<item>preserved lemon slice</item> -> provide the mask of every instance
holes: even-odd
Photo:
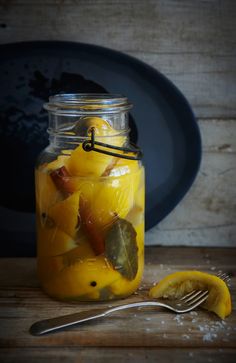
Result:
[[[139,164],[137,160],[132,160],[121,158],[119,158],[117,162],[110,172],[109,176],[120,176],[128,174],[135,173],[139,170]],[[124,152],[123,153],[124,155]]]
[[[100,187],[94,200],[91,204],[92,206],[92,212],[95,219],[97,221],[102,225],[108,225],[114,220],[114,216],[119,216],[120,218],[124,218],[132,207],[134,203],[134,196],[137,189],[136,188],[135,177],[131,179],[131,176],[125,176],[118,178],[110,178],[103,183],[100,183]]]
[[[62,299],[66,297],[77,299],[76,298],[84,295],[96,293],[97,292],[106,286],[119,279],[120,274],[112,268],[108,261],[102,256],[96,256],[98,257],[85,259],[82,261],[77,262],[65,268],[57,274],[57,276],[49,281],[45,281],[44,288],[50,295]]]
[[[45,233],[49,233],[51,232],[43,232],[39,233],[38,254],[38,273],[42,282],[48,282],[54,278],[67,267],[71,265],[89,258],[93,258],[94,254],[92,249],[90,245],[85,236],[79,234],[76,242],[63,232],[59,230],[54,234],[58,239],[55,238],[52,242],[48,240],[42,238],[49,238],[49,236],[45,236]],[[52,254],[49,257],[49,251]],[[58,242],[58,246],[54,243]],[[60,252],[61,254],[57,253]]]
[[[67,160],[68,160],[69,156],[70,155],[59,155],[54,161],[50,162],[45,166],[44,165],[43,170],[50,171],[61,168],[61,167],[65,165]]]
[[[114,161],[114,157],[109,155],[104,154],[93,151],[85,152],[81,144],[71,153],[71,157],[67,161],[66,165],[70,174],[74,176],[101,176],[106,170],[110,164],[113,165]],[[87,136],[91,135],[91,128],[95,128],[95,139],[97,135],[100,142],[117,146],[122,146],[125,140],[125,136],[115,136],[116,132],[110,125],[107,121],[101,118],[97,117],[87,117],[79,121],[75,129],[78,135]],[[108,150],[109,149],[99,146],[100,149]]]
[[[54,222],[57,227],[72,237],[75,235],[77,228],[79,224],[79,206],[80,192],[76,192],[64,200],[58,202],[53,206],[49,209],[48,214],[50,219]]]
[[[74,133],[79,136],[85,137],[91,135],[91,128],[94,128],[96,136],[105,136],[115,134],[115,131],[111,126],[108,121],[104,120],[103,118],[97,117],[85,116],[87,117],[81,117],[76,124],[73,130]]]
[[[118,178],[118,177],[101,178],[101,180],[94,178],[85,182],[81,182],[79,189],[81,193],[80,214],[82,223],[84,226],[89,236],[95,252],[99,254],[104,252],[104,235],[109,227],[119,218],[125,218],[130,210],[133,208],[135,195],[137,191],[138,184],[137,182],[139,173],[135,173],[134,175],[125,175]]]
[[[62,254],[73,249],[77,247],[77,245],[73,239],[68,235],[61,230],[60,231],[57,227],[51,228],[44,228],[40,226],[37,229],[38,233],[38,237],[37,252],[38,256],[54,256]]]
[[[78,233],[77,241],[76,244],[76,248],[74,248],[63,255],[63,262],[65,266],[68,266],[74,264],[78,262],[82,262],[85,259],[96,257],[91,246],[87,238],[83,235]]]
[[[156,285],[150,289],[149,295],[154,298],[158,298],[161,297],[173,299],[179,298],[190,292],[194,290],[209,290],[209,296],[206,301],[202,306],[206,309],[210,311],[215,312],[219,317],[223,319],[231,313],[231,299],[229,290],[227,286],[223,280],[216,276],[206,273],[198,271],[184,271],[171,274],[167,276]]]
[[[64,266],[63,261],[61,257],[57,257],[51,256],[47,257],[43,256],[41,258],[38,254],[37,261],[37,273],[41,283],[42,283],[43,286],[45,282],[48,282],[53,279],[63,270]]]
[[[59,200],[61,199],[61,193],[57,189],[51,178],[48,174],[38,170],[35,171],[36,185],[36,198],[37,208],[39,209],[40,213],[47,213],[49,208],[53,205]]]
[[[135,173],[130,175],[124,175],[120,177],[113,177],[105,178],[100,180],[95,178],[90,181],[84,182],[80,182],[77,187],[81,192],[81,197],[84,202],[84,208],[90,209],[91,216],[94,222],[101,226],[109,226],[114,221],[114,217],[117,216],[124,219],[134,205],[139,182],[139,177],[140,175],[139,170]]]
[[[110,284],[109,289],[115,296],[119,296],[120,297],[125,296],[129,294],[131,294],[137,289],[140,284],[141,279],[142,277],[144,265],[144,261],[143,256],[139,256],[138,266],[138,270],[136,275],[134,279],[131,281],[120,275],[120,278],[116,281]]]

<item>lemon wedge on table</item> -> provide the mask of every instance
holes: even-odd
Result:
[[[223,319],[231,313],[231,298],[229,290],[225,282],[217,276],[202,272],[193,270],[195,271],[186,271],[176,272],[167,276],[154,286],[149,292],[150,297],[154,298],[158,298],[162,297],[164,298],[175,299],[183,297],[186,294],[194,290],[209,290],[209,295],[207,299],[202,306],[204,308],[217,314],[221,318]]]

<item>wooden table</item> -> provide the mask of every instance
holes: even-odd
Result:
[[[38,337],[30,335],[29,328],[33,322],[42,319],[75,312],[99,306],[117,305],[122,302],[93,304],[85,303],[77,305],[53,301],[45,295],[40,289],[36,274],[36,260],[31,258],[9,259],[0,259],[0,284],[1,288],[0,297],[0,362],[8,363],[13,362],[22,363],[32,362],[36,363],[44,361],[69,363],[82,362],[157,362],[183,362],[187,361],[196,362],[235,362],[236,354],[236,316],[235,311],[223,321],[213,314],[199,309],[193,312],[182,315],[178,315],[162,309],[155,310],[151,308],[139,310],[129,310],[115,313],[108,318],[95,322],[91,322],[65,331]],[[207,248],[147,247],[146,252],[146,264],[144,277],[142,285],[137,294],[130,297],[125,301],[130,302],[145,297],[150,286],[156,281],[168,274],[177,270],[194,269],[215,273],[219,270],[225,271],[232,276],[231,285],[232,301],[235,306],[236,300],[236,280],[235,276],[236,260],[236,248]]]

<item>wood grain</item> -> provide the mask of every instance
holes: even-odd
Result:
[[[66,0],[62,1],[22,0],[1,1],[0,30],[0,43],[33,40],[66,40],[96,44],[105,46],[131,54],[145,61],[169,76],[172,81],[180,88],[190,101],[198,117],[231,117],[236,115],[236,96],[235,87],[236,71],[234,66],[236,57],[236,25],[235,21],[236,13],[236,4],[234,0],[208,1],[196,2],[196,1],[152,0],[144,1],[140,0],[120,1],[115,0],[81,1]]]
[[[200,128],[202,140],[203,153],[209,152],[212,153],[236,153],[236,119],[210,119],[207,118],[203,119],[199,119],[198,122]]]
[[[215,245],[235,246],[236,242],[235,238],[236,234],[236,192],[235,188],[236,172],[235,153],[226,153],[205,153],[197,179],[191,190],[171,214],[156,226],[146,233],[146,244],[157,244],[169,245],[173,244],[186,245],[202,245],[217,246]]]
[[[195,362],[202,363],[210,362],[219,363],[225,362],[230,363],[235,363],[235,349],[224,349],[220,348],[216,350],[212,349],[205,349],[187,348],[175,349],[157,348],[149,347],[148,349],[140,348],[113,348],[83,348],[77,347],[63,348],[57,347],[48,349],[36,348],[24,349],[20,348],[10,349],[2,349],[0,352],[0,359],[5,363],[25,363],[29,362],[40,363],[46,362],[55,363],[99,363],[97,362],[108,363],[112,362],[115,363],[126,363],[130,362],[141,363],[159,362],[170,363],[181,363],[191,361],[191,363]]]
[[[160,356],[168,362],[175,354],[177,363],[188,357],[193,361],[203,361],[204,357],[213,357],[215,362],[219,362],[224,353],[231,362],[235,356],[236,331],[236,316],[235,311],[223,322],[212,313],[200,310],[182,315],[176,315],[166,310],[140,309],[117,312],[108,318],[100,321],[88,323],[66,331],[39,337],[31,336],[28,331],[31,324],[36,321],[42,319],[97,307],[101,307],[119,304],[123,301],[93,304],[89,303],[73,304],[55,301],[49,298],[40,290],[36,276],[36,259],[0,259],[0,328],[0,357],[7,357],[3,362],[17,361],[17,352],[21,352],[19,362],[30,362],[35,356],[36,362],[51,357],[53,363],[59,356],[68,362],[87,361],[96,353],[95,361],[109,361],[113,354],[115,361],[125,354],[128,361],[144,362],[155,358],[161,349]],[[196,269],[215,273],[219,270],[225,271],[231,275],[231,290],[233,306],[236,302],[236,249],[214,248],[186,248],[148,247],[146,251],[146,264],[143,282],[137,294],[127,298],[126,302],[136,301],[144,298],[152,284],[168,274],[177,270]],[[100,347],[99,351],[89,348]]]

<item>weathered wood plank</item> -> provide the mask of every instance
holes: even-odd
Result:
[[[236,246],[236,192],[235,188],[236,172],[235,154],[213,153],[205,153],[202,162],[201,168],[196,180],[190,191],[175,209],[163,221],[146,233],[146,243],[150,244],[175,245],[173,244],[185,245]]]
[[[200,4],[192,0],[187,2],[183,0],[178,1],[172,0],[163,1],[159,0],[148,0],[144,2],[140,0],[122,1],[101,0],[95,1],[56,1],[21,1],[3,1],[1,22],[6,21],[5,33],[2,33],[2,38],[5,34],[5,41],[10,41],[10,36],[20,40],[25,37],[35,39],[29,29],[33,30],[34,35],[47,39],[54,38],[77,40],[94,42],[98,44],[106,44],[112,47],[133,51],[147,52],[159,49],[163,52],[179,53],[186,52],[199,52],[219,54],[235,54],[235,38],[233,34],[235,27],[234,17],[235,19],[236,6],[234,0],[215,1],[205,1]],[[21,34],[15,32],[20,29]]]
[[[212,54],[199,52],[193,53],[184,52],[179,54],[175,53],[162,53],[157,50],[157,52],[142,52],[130,52],[128,53],[152,66],[167,76],[185,95],[192,106],[195,113],[198,117],[229,117],[235,115],[236,93],[235,80],[236,82],[236,71],[235,67],[236,59],[235,55]]]
[[[222,352],[218,349],[235,347],[236,337],[235,325],[236,321],[236,316],[235,312],[222,323],[215,315],[201,310],[182,315],[177,315],[162,309],[156,311],[152,309],[132,310],[115,313],[107,319],[73,328],[67,331],[40,337],[34,337],[29,334],[28,329],[35,320],[51,317],[102,306],[115,305],[122,301],[96,304],[82,303],[78,305],[55,301],[49,298],[39,289],[35,274],[35,259],[0,259],[0,285],[1,289],[0,298],[0,346],[5,349],[24,348],[23,356],[28,357],[34,354],[33,348],[40,348],[42,357],[46,351],[47,356],[51,354],[49,348],[65,348],[72,347],[73,351],[83,346],[90,347],[96,346],[103,347],[156,347],[189,348],[181,352],[196,352],[195,348],[215,348],[215,353]],[[142,299],[146,296],[148,288],[156,281],[165,275],[176,270],[182,270],[188,268],[196,268],[207,271],[216,272],[216,268],[232,273],[231,290],[234,304],[236,296],[235,264],[236,258],[236,249],[182,248],[146,248],[146,268],[142,286],[137,295],[132,296],[126,300],[127,302]],[[72,355],[68,356],[65,349],[65,358],[72,359]]]
[[[181,317],[162,311],[145,310],[141,312],[136,310],[124,312],[115,313],[106,320],[83,324],[79,327],[75,327],[65,332],[59,332],[47,336],[35,337],[30,335],[28,331],[31,325],[35,320],[58,316],[62,311],[54,304],[54,308],[45,313],[46,307],[41,304],[44,311],[39,314],[35,311],[32,311],[32,316],[25,318],[2,319],[1,323],[0,338],[0,347],[10,348],[15,347],[74,347],[82,346],[91,347],[95,346],[100,347],[155,347],[188,348],[234,348],[236,340],[236,332],[232,329],[235,327],[236,319],[235,315],[231,315],[226,324],[222,324],[219,320],[208,313],[198,310],[196,311],[197,316],[187,313]],[[69,313],[78,312],[78,309],[73,308]],[[88,304],[87,309],[94,308]],[[127,300],[127,302],[133,302],[136,300]]]
[[[203,152],[227,153],[236,153],[236,119],[221,120],[219,119],[199,119],[198,122],[200,129],[202,140],[202,144]],[[203,154],[203,158],[206,156]]]
[[[0,43],[28,40],[65,40],[85,42],[101,45],[120,50],[138,57],[150,64],[164,73],[182,90],[193,106],[197,116],[206,117],[230,117],[235,116],[236,93],[235,86],[236,72],[234,67],[236,52],[236,25],[235,21],[236,11],[236,4],[233,0],[223,1],[205,1],[200,3],[195,1],[153,0],[143,1],[106,1],[102,0],[94,1],[42,1],[2,1],[0,20]]]
[[[181,363],[189,361],[192,363],[207,363],[205,362],[221,363],[224,361],[228,363],[235,363],[236,353],[236,349],[201,349],[201,350],[193,348],[189,349],[178,349],[150,348],[146,349],[142,348],[99,348],[77,348],[71,347],[68,349],[57,347],[56,348],[40,349],[42,348],[30,349],[24,349],[20,348],[10,349],[2,349],[0,352],[0,359],[5,363],[41,363],[47,361],[51,363],[100,363],[98,362],[107,363],[126,363],[130,362],[135,363],[159,362],[172,363]]]

